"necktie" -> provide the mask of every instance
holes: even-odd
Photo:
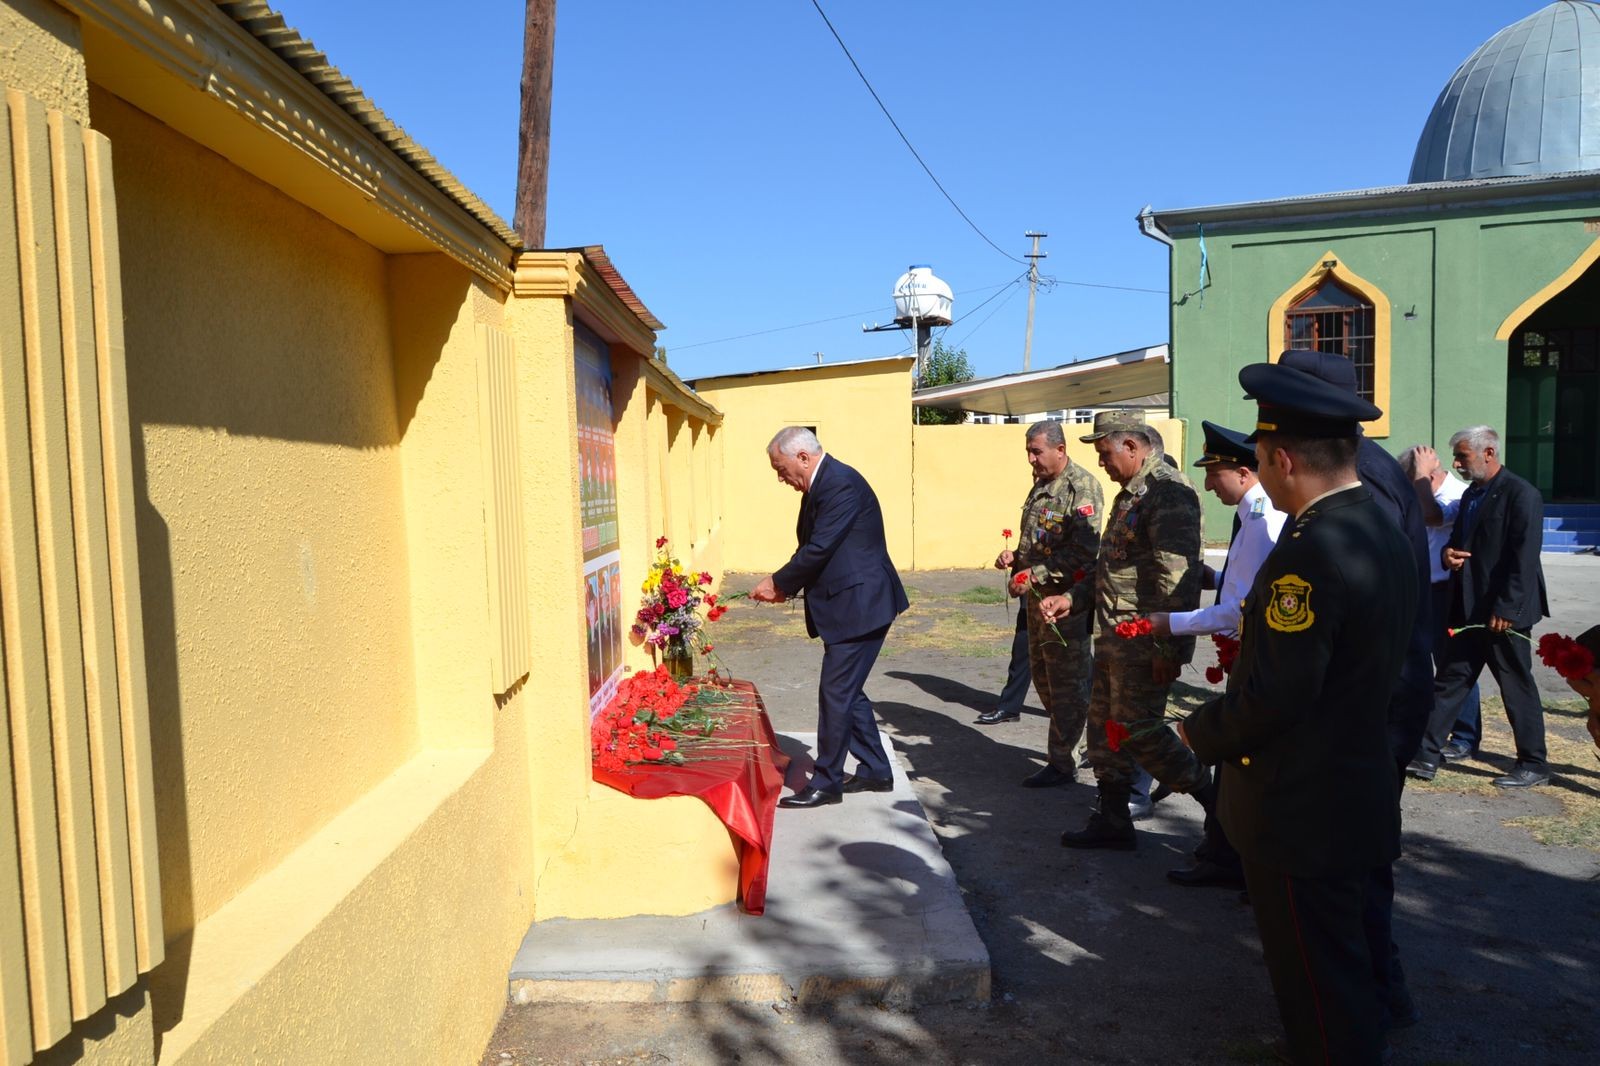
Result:
[[[1218,575],[1216,595],[1213,602],[1220,602],[1222,591],[1224,586],[1228,563],[1231,559],[1231,548],[1242,527],[1242,520],[1236,510],[1233,519],[1228,549],[1228,554],[1225,558],[1224,565]]]

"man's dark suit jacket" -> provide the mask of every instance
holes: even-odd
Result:
[[[1452,576],[1450,626],[1487,624],[1492,615],[1509,620],[1516,629],[1529,629],[1549,612],[1545,581],[1540,560],[1543,500],[1536,487],[1504,467],[1487,484],[1468,531],[1465,497],[1453,527],[1448,546],[1472,552],[1462,569]]]
[[[1390,862],[1399,854],[1398,785],[1388,738],[1386,707],[1400,673],[1415,609],[1415,567],[1408,542],[1362,484],[1320,499],[1301,515],[1294,531],[1278,540],[1244,601],[1241,646],[1225,693],[1196,710],[1184,723],[1189,743],[1203,762],[1223,764],[1218,811],[1229,840],[1245,859],[1295,876],[1316,877],[1359,873]]]
[[[901,582],[887,551],[881,510],[874,491],[856,470],[826,454],[802,500],[797,525],[798,550],[773,576],[775,586],[788,598],[804,590],[807,633],[829,644],[863,636],[890,624],[909,604]]]
[[[1432,656],[1435,626],[1442,628],[1446,622],[1433,619],[1431,576],[1426,525],[1413,487],[1399,463],[1375,441],[1362,436],[1357,455],[1357,477],[1372,492],[1375,503],[1389,515],[1408,542],[1417,571],[1415,623],[1408,637],[1405,661],[1390,704],[1389,723],[1391,744],[1400,769],[1415,756],[1434,706],[1434,666]]]

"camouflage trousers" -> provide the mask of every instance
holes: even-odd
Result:
[[[1049,764],[1064,772],[1075,772],[1074,750],[1084,731],[1089,702],[1091,661],[1090,640],[1086,632],[1074,633],[1082,625],[1061,626],[1059,634],[1043,621],[1035,599],[1026,603],[1028,627],[1030,665],[1034,687],[1050,719],[1047,743],[1047,759]]]
[[[1120,659],[1097,653],[1094,658],[1093,678],[1088,713],[1087,737],[1089,758],[1098,783],[1115,787],[1131,787],[1140,766],[1157,781],[1186,794],[1210,782],[1210,772],[1167,725],[1154,728],[1165,715],[1169,685],[1153,682],[1148,658]],[[1123,724],[1134,734],[1124,739],[1115,753],[1109,747],[1105,727],[1108,720]]]

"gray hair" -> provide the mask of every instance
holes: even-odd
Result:
[[[776,452],[792,458],[802,451],[813,456],[823,454],[822,446],[814,432],[804,426],[789,426],[779,431],[769,443],[767,450],[769,454]]]
[[[1489,425],[1478,425],[1459,430],[1450,437],[1448,445],[1452,452],[1459,443],[1465,442],[1476,452],[1481,452],[1490,447],[1494,447],[1498,454],[1500,439],[1498,433]]]
[[[1162,436],[1154,426],[1147,425],[1144,432],[1153,451],[1161,455],[1165,455],[1164,441]]]
[[[1065,446],[1065,439],[1063,430],[1059,421],[1047,419],[1033,423],[1027,430],[1026,439],[1030,441],[1041,436],[1049,447]]]

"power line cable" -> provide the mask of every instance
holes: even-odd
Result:
[[[713,345],[805,327],[856,318],[883,310],[879,307],[818,320],[771,328],[733,336],[669,347],[675,353],[698,347]],[[964,295],[992,290],[1003,290],[1007,285],[1015,284],[1016,278],[1010,281],[958,291],[954,295]]]
[[[978,227],[944,187],[896,121],[866,76],[817,0],[810,0],[871,95],[915,159],[941,193],[967,224],[987,243],[1001,255],[1017,263],[1024,263],[1024,260],[1007,252]]]
[[[1075,281],[1065,280],[1053,277],[1041,276],[1041,282],[1046,282],[1050,285],[1059,285],[1155,294],[1164,296],[1169,295],[1168,290]]]
[[[1007,296],[987,316],[964,335],[961,340],[947,346],[953,349],[960,350],[962,345],[1002,309],[1017,292],[1021,291],[1020,286],[1013,286]]]

